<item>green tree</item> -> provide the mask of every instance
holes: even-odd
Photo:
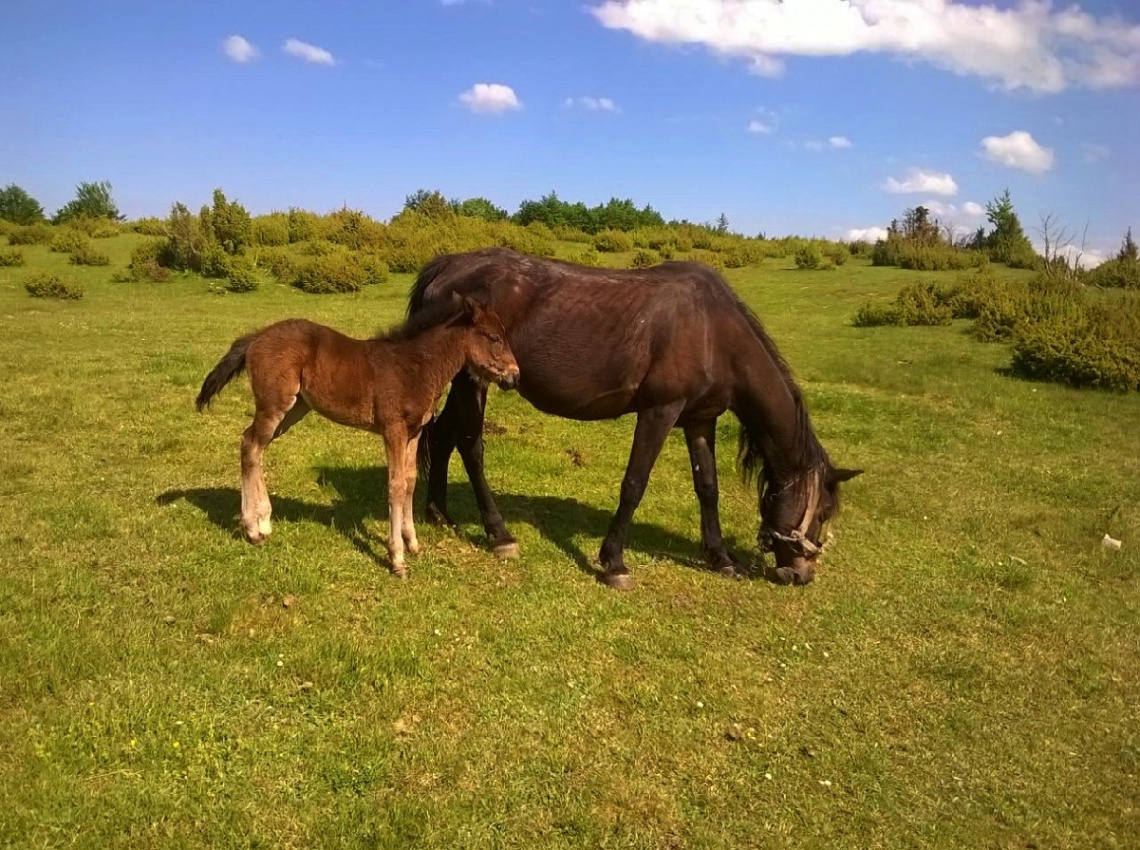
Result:
[[[1140,251],[1132,235],[1131,227],[1129,227],[1116,259],[1123,261],[1127,261],[1136,262],[1140,261]]]
[[[406,197],[404,211],[415,212],[423,215],[434,221],[446,219],[456,214],[451,205],[439,190],[430,191],[421,189]]]
[[[498,207],[486,198],[478,197],[460,201],[456,200],[451,202],[452,209],[461,216],[483,219],[489,221],[498,221],[508,218],[507,211]]]
[[[252,220],[247,210],[238,201],[229,201],[222,190],[219,188],[214,190],[212,207],[203,206],[199,216],[201,227],[207,238],[218,243],[228,254],[235,254],[241,251],[243,247],[252,241]]]
[[[986,244],[992,261],[1010,263],[1019,261],[1023,263],[1026,259],[1035,257],[1036,253],[1022,226],[1013,206],[1009,191],[1007,188],[1002,195],[987,204],[986,209],[987,218],[993,228],[986,238]]]
[[[726,215],[722,212],[718,218],[716,224],[712,229],[721,234],[727,234],[729,231],[729,222]]]
[[[59,210],[52,219],[54,223],[59,224],[81,218],[119,220],[124,220],[113,200],[111,183],[107,181],[93,182],[81,182],[76,189],[76,197]]]
[[[24,190],[15,184],[11,184],[0,190],[0,218],[21,225],[29,225],[42,221],[44,217],[42,206]]]

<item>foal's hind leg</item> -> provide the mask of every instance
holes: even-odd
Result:
[[[406,434],[394,429],[384,434],[388,465],[388,483],[389,523],[388,544],[392,573],[398,577],[404,577],[407,572],[404,559],[403,516],[405,501],[406,450],[408,442]]]
[[[243,433],[241,455],[242,477],[242,527],[247,538],[254,544],[262,544],[271,532],[271,505],[265,483],[262,461],[265,448],[275,439],[283,434],[307,414],[311,408],[301,399],[296,396],[291,406],[287,406],[257,409],[253,422]]]
[[[405,496],[402,521],[402,535],[408,552],[412,554],[418,554],[420,550],[413,517],[414,495],[417,477],[417,455],[419,439],[419,435],[408,441],[405,456]]]
[[[726,548],[722,535],[718,507],[718,485],[715,452],[716,420],[685,426],[684,430],[690,457],[695,491],[700,505],[702,547],[706,558],[714,570],[730,577],[737,575],[736,563]]]

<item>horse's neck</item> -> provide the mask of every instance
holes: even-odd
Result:
[[[436,327],[409,339],[380,341],[384,355],[382,368],[400,372],[405,385],[414,384],[429,392],[433,398],[438,397],[466,362],[464,339],[465,329],[456,327]]]
[[[766,468],[791,475],[805,471],[805,457],[813,453],[805,443],[815,439],[805,421],[806,413],[802,409],[802,399],[765,350],[762,356],[753,359],[737,378],[735,411],[761,453]]]

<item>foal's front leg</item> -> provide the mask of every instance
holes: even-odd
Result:
[[[408,552],[412,554],[419,554],[420,548],[414,524],[413,508],[414,504],[414,495],[417,478],[417,457],[419,434],[408,441],[404,463],[405,497],[402,522],[402,535]]]
[[[388,464],[388,486],[389,520],[388,546],[392,571],[395,576],[402,578],[407,574],[404,558],[403,523],[403,516],[405,504],[406,484],[405,480],[407,439],[406,434],[394,429],[384,433]]]

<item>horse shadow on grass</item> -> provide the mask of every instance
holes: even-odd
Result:
[[[357,549],[378,564],[387,565],[386,542],[365,532],[365,522],[376,519],[387,522],[386,471],[384,467],[317,467],[317,484],[332,489],[335,495],[331,504],[321,504],[278,495],[272,496],[273,520],[285,522],[315,521],[337,530]],[[580,536],[603,537],[613,516],[613,509],[592,506],[569,497],[525,495],[505,492],[496,494],[496,501],[508,525],[528,524],[563,553],[583,572],[597,578],[600,574],[595,552],[582,549]],[[627,547],[646,557],[668,559],[693,570],[710,571],[700,552],[698,508],[693,495],[694,536],[678,535],[655,524],[633,521],[627,536]],[[182,499],[202,511],[210,522],[240,539],[240,491],[236,488],[214,487],[166,491],[155,502],[166,506]],[[480,523],[470,485],[450,485],[452,518],[459,524],[454,533],[477,548],[486,549],[486,536],[466,530]],[[417,487],[417,523],[423,523],[424,486]],[[746,551],[739,540],[726,536],[726,544],[737,553]]]

